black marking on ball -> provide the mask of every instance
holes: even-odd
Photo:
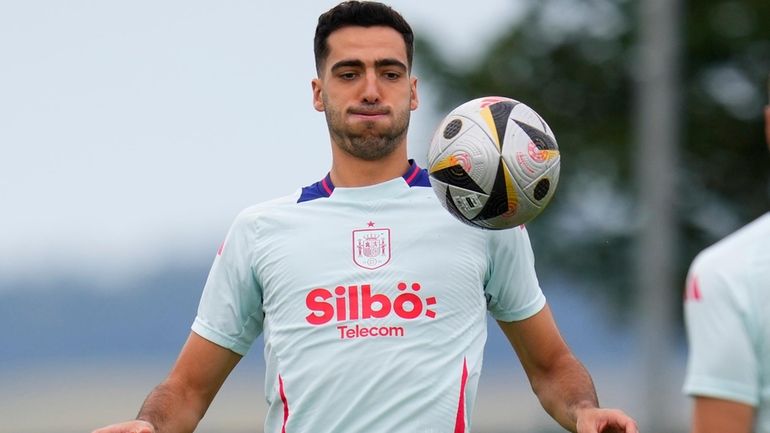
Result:
[[[503,166],[504,163],[501,158],[499,162],[498,168],[494,183],[488,199],[483,208],[473,220],[484,220],[500,216],[508,211],[508,198],[507,187],[505,179],[505,174]]]
[[[546,178],[539,180],[534,190],[534,198],[539,201],[546,197],[550,189],[550,180]]]
[[[462,222],[470,226],[479,227],[472,223],[457,207],[451,194],[450,188],[446,188],[445,200],[446,208],[453,216]]]
[[[511,101],[502,101],[494,104],[489,107],[492,115],[497,133],[500,143],[500,149],[502,150],[504,143],[504,139],[510,114],[515,106],[517,104]]]
[[[520,121],[516,120],[515,121],[525,132],[528,135],[539,150],[558,150],[558,147],[555,141],[543,131],[539,129]]]
[[[459,133],[462,128],[462,120],[458,119],[454,119],[446,125],[442,136],[446,139],[450,139],[455,137]]]
[[[454,186],[479,193],[485,194],[485,192],[470,176],[460,165],[454,165],[438,171],[431,173],[431,176],[446,184]]]

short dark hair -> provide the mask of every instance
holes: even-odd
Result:
[[[363,27],[382,26],[391,27],[402,35],[406,46],[408,67],[411,71],[414,46],[414,35],[411,27],[403,16],[389,6],[378,2],[350,0],[342,2],[319,17],[314,40],[314,49],[316,69],[319,74],[329,53],[329,49],[327,41],[330,34],[341,28],[349,26],[359,26]]]

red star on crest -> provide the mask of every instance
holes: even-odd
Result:
[[[375,225],[375,223],[371,221],[370,221],[367,223],[368,227],[374,227]]]

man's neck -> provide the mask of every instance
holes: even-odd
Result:
[[[409,170],[409,164],[404,145],[404,149],[398,149],[386,157],[378,160],[372,161],[363,160],[352,156],[341,151],[333,152],[333,160],[330,172],[331,179],[335,187],[359,187],[373,185],[387,181],[404,175]]]

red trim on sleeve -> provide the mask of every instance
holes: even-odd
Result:
[[[697,277],[693,279],[693,296],[695,300],[699,301],[703,298],[702,297]]]
[[[685,301],[701,301],[702,297],[697,276],[693,276],[689,282],[688,286],[686,287],[685,294]]]

